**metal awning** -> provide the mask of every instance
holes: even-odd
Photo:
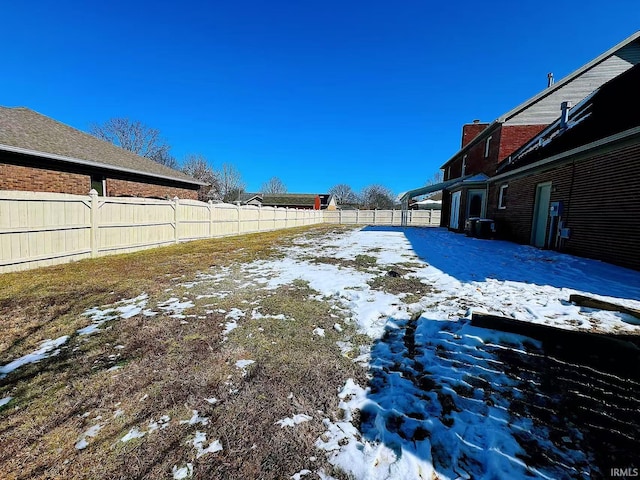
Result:
[[[469,179],[475,179],[479,175],[473,174],[464,177],[460,177],[435,184],[429,185],[405,192],[399,195],[398,199],[403,205],[408,203],[412,198],[445,189],[451,186]]]

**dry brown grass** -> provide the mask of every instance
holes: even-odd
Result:
[[[296,234],[320,236],[336,227],[318,227],[206,241],[0,276],[0,314],[4,320],[0,349],[0,365],[36,349],[40,341],[62,335],[73,336],[59,355],[21,368],[2,380],[0,398],[11,395],[13,399],[0,413],[0,479],[170,478],[172,466],[193,462],[195,478],[287,478],[303,468],[324,468],[338,477],[313,445],[324,430],[321,419],[335,415],[338,390],[350,376],[364,383],[366,372],[341,355],[334,342],[346,337],[366,342],[347,325],[341,334],[333,330],[330,304],[309,298],[314,292],[302,281],[270,291],[248,288],[238,289],[234,282],[222,283],[215,288],[233,291],[227,297],[198,300],[185,319],[163,314],[153,317],[140,315],[107,323],[99,334],[81,337],[73,333],[90,322],[82,313],[88,308],[147,293],[150,309],[170,296],[194,298],[201,286],[190,290],[178,284],[195,279],[197,273],[229,266],[233,280],[242,280],[241,263],[277,256],[279,246],[292,242]],[[197,458],[191,442],[197,430],[207,434],[207,443],[219,438],[224,451]],[[126,443],[120,439],[135,426],[142,430],[165,414],[172,418],[167,427]],[[248,314],[222,342],[224,315],[216,309],[242,308]],[[291,428],[282,428],[274,421],[300,413],[311,415],[314,420]],[[74,446],[88,428],[97,424],[104,425],[83,451]],[[208,425],[178,423],[191,417],[193,409],[209,419]],[[249,319],[252,307],[264,314],[285,314],[287,319]],[[245,375],[234,363],[241,359],[255,359]],[[325,328],[325,338],[311,334],[315,327]],[[204,400],[213,397],[220,401],[213,405]]]

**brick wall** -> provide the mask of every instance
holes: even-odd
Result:
[[[66,172],[9,163],[0,163],[0,190],[9,190],[75,194],[80,195],[87,195],[91,188],[91,176],[87,173],[78,173]],[[107,196],[129,196],[142,197],[171,198],[176,196],[183,199],[198,199],[198,194],[197,190],[118,179],[107,178]]]
[[[183,199],[198,199],[198,191],[182,188],[173,187],[161,185],[142,183],[133,181],[117,179],[107,178],[106,182],[107,196],[128,196],[143,197],[172,198],[177,197]]]
[[[497,159],[501,162],[519,148],[529,141],[548,125],[503,125],[501,135],[500,148]]]
[[[62,172],[25,166],[4,163],[0,163],[0,190],[35,191],[39,192],[64,193],[83,195],[87,195],[90,189],[90,176],[85,174]]]
[[[560,247],[564,252],[597,259],[635,269],[640,271],[640,255],[637,250],[640,243],[640,223],[637,216],[640,211],[640,196],[637,192],[640,181],[640,170],[636,167],[640,161],[640,144],[619,149],[613,152],[597,154],[588,159],[521,178],[492,183],[490,187],[488,216],[495,219],[500,237],[528,245],[531,236],[536,188],[536,184],[552,181],[551,202],[560,201],[564,203],[563,219],[571,230],[570,238]],[[497,209],[500,184],[508,183],[508,201],[506,210]]]
[[[468,144],[482,132],[490,124],[486,123],[474,123],[463,125],[462,136],[461,148],[464,148]]]

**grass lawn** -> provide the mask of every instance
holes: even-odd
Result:
[[[321,456],[313,444],[323,432],[322,418],[339,419],[337,392],[349,377],[366,384],[366,371],[336,346],[336,341],[349,340],[355,347],[371,342],[345,320],[346,312],[317,297],[306,282],[298,280],[269,289],[261,288],[265,281],[243,268],[249,263],[283,257],[281,249],[303,235],[307,240],[327,234],[340,235],[349,228],[325,225],[195,242],[0,276],[0,315],[3,324],[0,339],[0,366],[38,350],[44,340],[70,336],[56,354],[13,370],[0,380],[0,398],[12,398],[0,408],[0,477],[4,479],[73,478],[182,478],[288,478],[310,465],[337,478],[346,478]],[[94,334],[82,335],[78,331],[99,319],[106,320]],[[371,269],[371,259],[353,259],[351,268]],[[291,427],[275,423],[288,418],[293,421],[308,420]]]

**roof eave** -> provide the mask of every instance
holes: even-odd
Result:
[[[163,175],[115,166],[98,162],[70,157],[56,154],[38,151],[4,144],[0,144],[0,151],[15,153],[32,156],[46,158],[62,162],[120,172],[161,179],[186,184],[205,186],[210,184],[195,179],[191,180]]]
[[[491,183],[513,177],[525,175],[529,171],[548,166],[548,165],[565,160],[580,154],[623,140],[630,139],[635,136],[640,136],[640,126],[638,126],[618,133],[566,151],[515,169],[503,173],[490,178],[489,181]]]

